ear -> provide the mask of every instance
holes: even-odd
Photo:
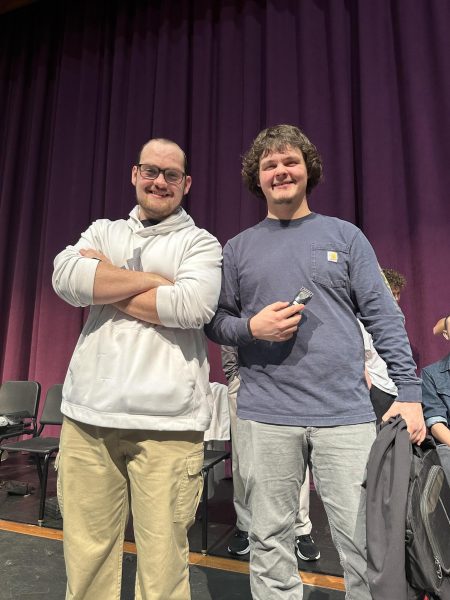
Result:
[[[189,192],[192,182],[192,177],[190,176],[186,176],[185,180],[184,191],[184,195],[185,195]]]
[[[132,168],[131,175],[131,182],[133,186],[136,186],[137,180],[137,175],[138,169],[136,165],[135,164]]]

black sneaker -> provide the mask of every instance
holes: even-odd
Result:
[[[248,533],[249,532],[236,529],[232,540],[229,545],[227,549],[230,554],[241,556],[246,554],[250,552]]]
[[[310,534],[307,535],[297,536],[295,542],[295,547],[296,553],[301,560],[308,561],[314,561],[320,559],[320,552],[315,544],[313,539]]]

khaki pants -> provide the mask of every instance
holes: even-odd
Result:
[[[124,532],[131,507],[137,551],[137,572],[135,598],[139,600],[190,600],[187,532],[194,520],[202,489],[201,469],[203,464],[203,432],[169,432],[109,429],[87,425],[65,418],[62,430],[58,469],[58,496],[64,520],[64,552],[68,582],[66,600],[120,600]]]

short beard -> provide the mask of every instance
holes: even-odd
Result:
[[[282,205],[286,204],[287,205],[292,204],[293,200],[292,198],[277,198],[279,199],[274,199],[273,203],[276,205]]]

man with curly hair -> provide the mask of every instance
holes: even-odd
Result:
[[[345,576],[348,598],[371,599],[367,578],[365,518],[365,467],[375,435],[375,418],[364,376],[364,348],[357,315],[372,336],[376,348],[389,366],[389,373],[398,388],[398,398],[384,417],[400,413],[405,417],[412,442],[421,442],[426,434],[421,407],[421,390],[403,323],[403,316],[382,277],[374,251],[360,230],[350,223],[311,212],[307,198],[322,177],[322,162],[316,148],[296,126],[281,125],[262,130],[243,159],[243,178],[250,191],[267,202],[267,218],[233,238],[225,246],[219,310],[205,330],[215,342],[238,347],[241,382],[237,403],[238,453],[250,512],[251,589],[254,600],[300,600],[303,594],[294,551],[294,527],[300,489],[308,463],[312,469],[316,488],[322,499]],[[308,305],[288,303],[303,286],[313,293]]]

